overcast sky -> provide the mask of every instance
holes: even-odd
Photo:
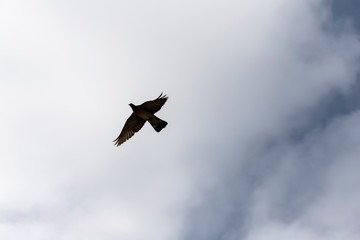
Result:
[[[3,0],[0,5],[0,239],[13,240],[25,239],[30,240],[170,240],[360,240],[360,115],[359,34],[360,18],[357,14],[360,8],[358,0],[253,0],[111,1],[79,0],[47,1]],[[156,115],[170,123],[158,134],[148,123],[136,135],[118,148],[112,142],[118,135],[131,112],[130,103],[138,104],[157,97],[163,91],[170,99]]]

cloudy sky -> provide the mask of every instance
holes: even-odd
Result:
[[[359,71],[360,41],[360,3],[356,0],[249,0],[195,1],[185,0],[89,1],[81,0],[47,1],[3,0],[0,4],[0,145],[0,239],[13,240],[119,240],[289,240],[360,240],[360,124],[360,76]],[[118,135],[131,111],[128,103],[138,104],[157,97],[163,91],[170,99],[157,115],[170,124],[158,134],[147,124],[131,139],[117,148],[111,143]]]

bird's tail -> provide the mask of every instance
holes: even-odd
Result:
[[[153,115],[153,117],[152,117],[148,120],[149,122],[155,130],[155,131],[159,132],[164,128],[165,128],[168,123],[165,121]]]

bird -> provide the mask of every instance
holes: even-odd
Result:
[[[162,107],[168,99],[168,96],[161,93],[159,97],[153,100],[147,101],[139,105],[135,105],[132,103],[128,104],[132,108],[133,112],[127,120],[121,132],[117,138],[113,141],[115,146],[119,146],[130,138],[143,127],[147,120],[150,123],[156,132],[160,132],[164,128],[165,128],[168,123],[165,121],[155,116],[154,113],[158,112]]]

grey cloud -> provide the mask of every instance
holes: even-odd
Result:
[[[343,187],[356,180],[352,167],[356,167],[354,160],[358,138],[356,123],[358,105],[350,105],[355,97],[359,47],[356,33],[351,28],[333,20],[324,1],[274,1],[210,1],[152,2],[74,1],[26,3],[22,1],[6,2],[1,11],[1,53],[0,94],[2,115],[0,143],[4,148],[1,153],[0,184],[0,238],[10,239],[225,239],[277,237],[298,235],[303,238],[320,238],[322,227],[336,229],[332,238],[344,234],[354,240],[353,224],[347,232],[340,229],[356,217],[351,212],[357,208],[352,200],[343,208],[336,203],[357,198],[357,193],[336,197]],[[111,141],[116,137],[130,112],[129,102],[140,103],[149,98],[158,96],[162,90],[171,97],[160,113],[169,123],[165,131],[156,135],[148,125],[125,146],[115,149]],[[325,222],[334,204],[345,212],[337,221]],[[346,111],[334,110],[334,96],[340,96],[351,106]],[[337,182],[332,179],[341,171],[350,174]],[[338,145],[337,136],[343,141]]]

